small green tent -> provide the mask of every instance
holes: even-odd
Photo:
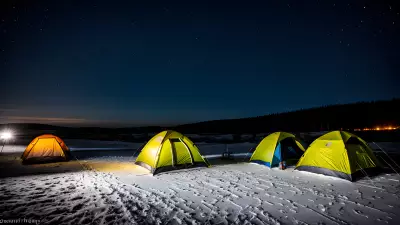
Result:
[[[365,141],[359,137],[351,133],[343,131],[333,131],[323,135],[315,140],[311,144],[299,161],[295,169],[303,171],[307,171],[345,179],[352,181],[356,177],[361,173],[364,173],[366,169],[371,170],[381,166],[380,165],[374,154]]]
[[[147,142],[138,156],[135,163],[149,170],[154,174],[179,169],[197,167],[208,167],[209,165],[206,159],[202,157],[194,143],[187,137],[175,131],[168,130],[159,133]]]
[[[289,165],[295,165],[304,152],[305,148],[301,142],[292,134],[284,132],[276,132],[269,135],[262,140],[256,148],[250,159],[250,162],[258,163],[270,167],[274,167],[279,166],[280,161],[285,161]]]

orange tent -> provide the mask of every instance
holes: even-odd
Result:
[[[31,142],[27,147],[21,157],[24,162],[38,162],[59,161],[67,161],[69,158],[69,149],[65,144],[63,140],[56,136],[49,134],[45,134],[35,138]]]

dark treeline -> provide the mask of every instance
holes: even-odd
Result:
[[[378,126],[389,125],[396,126],[400,125],[400,98],[387,101],[383,101],[363,102],[348,104],[325,106],[321,107],[274,114],[250,118],[210,121],[178,126],[175,128],[181,132],[192,133],[258,133],[278,131],[281,130],[291,132],[308,132],[330,130],[350,129],[361,128],[368,128]]]
[[[148,141],[148,134],[159,132],[166,129],[173,129],[183,133],[195,133],[246,134],[268,133],[278,131],[283,131],[296,133],[335,130],[352,130],[356,128],[368,128],[387,125],[396,126],[400,126],[400,98],[387,101],[361,102],[352,104],[334,105],[274,114],[250,118],[210,121],[181,125],[173,127],[159,127],[155,126],[147,127],[121,128],[114,129],[110,128],[86,127],[77,128],[56,126],[41,124],[9,124],[0,126],[3,128],[9,128],[15,130],[21,135],[29,139],[44,133],[51,133],[64,138],[75,138],[105,140],[138,141]],[[397,136],[399,132],[395,132]]]

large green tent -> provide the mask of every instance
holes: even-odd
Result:
[[[206,159],[202,157],[194,143],[187,137],[175,131],[167,130],[169,131],[164,131],[157,134],[151,139],[146,144],[137,158],[135,164],[139,165],[149,170],[154,174],[167,171],[185,168],[200,167],[208,167],[209,165]]]
[[[359,137],[351,133],[343,131],[332,131],[314,140],[299,161],[296,167],[297,170],[312,172],[345,179],[352,181],[356,177],[360,174],[366,173],[366,171],[380,167],[379,163],[372,151],[365,141]]]
[[[276,132],[269,135],[262,140],[256,148],[250,159],[250,162],[258,163],[270,167],[274,167],[279,166],[280,161],[285,161],[289,165],[295,165],[304,152],[305,148],[301,141],[292,134],[284,132]]]

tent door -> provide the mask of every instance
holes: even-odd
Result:
[[[192,153],[190,150],[188,145],[181,139],[180,139],[182,143],[183,143],[187,150],[190,155],[191,160],[191,164],[194,164],[194,161]]]
[[[179,138],[174,138],[176,139],[169,139],[171,144],[173,156],[173,166],[193,163],[193,159],[191,155],[191,153],[185,143],[180,140]]]
[[[281,142],[281,152],[282,160],[286,161],[286,164],[289,165],[295,165],[301,157],[302,156],[304,152],[300,149],[295,141],[295,139],[289,138],[287,138]]]

